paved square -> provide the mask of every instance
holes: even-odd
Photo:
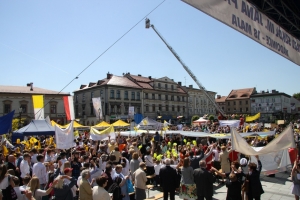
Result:
[[[291,194],[291,190],[293,183],[292,184],[291,179],[289,176],[290,172],[286,173],[282,172],[284,173],[279,173],[274,177],[266,177],[268,176],[261,175],[261,181],[263,188],[265,192],[261,197],[262,200],[290,200],[294,199],[294,195]],[[220,184],[220,185],[216,183],[215,185],[214,183],[214,189],[215,193],[213,197],[213,199],[218,200],[226,200],[227,189],[225,185]],[[160,191],[155,189],[151,190],[150,189],[149,197],[153,196],[156,194],[160,193]],[[174,199],[179,200],[178,194],[177,193]],[[148,192],[146,192],[147,196],[148,198]]]

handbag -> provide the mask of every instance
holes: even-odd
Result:
[[[17,195],[14,189],[11,185],[10,183],[11,179],[10,175],[8,175],[8,184],[7,188],[2,190],[3,200],[17,200]]]
[[[129,193],[133,193],[134,191],[133,185],[131,181],[132,180],[127,179],[126,183],[127,181],[127,192]]]

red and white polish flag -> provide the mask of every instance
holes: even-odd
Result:
[[[65,110],[67,118],[67,120],[75,120],[74,107],[73,101],[73,97],[71,96],[64,96],[63,98]]]

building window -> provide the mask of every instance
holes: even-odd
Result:
[[[137,92],[137,100],[140,100],[140,92]]]
[[[177,111],[180,112],[180,106],[177,106]]]
[[[174,85],[171,85],[171,90],[174,90]]]
[[[75,95],[75,102],[78,102],[78,95]]]
[[[20,106],[22,109],[22,113],[27,113],[27,105],[25,104],[21,104],[21,106]]]
[[[6,114],[11,112],[11,104],[4,104],[4,113]]]
[[[169,85],[165,84],[165,90],[168,90],[168,86]]]
[[[158,100],[161,100],[161,94],[158,94]]]
[[[158,108],[160,112],[161,110],[162,112],[162,106],[160,104]]]
[[[136,107],[136,113],[140,114],[140,107]]]
[[[233,105],[236,105],[236,102],[234,100]]]
[[[114,98],[114,94],[115,94],[114,90],[111,90],[110,93],[110,98],[113,99]]]
[[[174,101],[174,96],[172,95],[171,97],[171,101]]]
[[[85,93],[83,93],[82,96],[82,100],[84,103],[85,99]]]
[[[117,99],[121,99],[120,92],[120,90],[117,90],[116,97]]]
[[[243,112],[243,110],[244,109],[240,108],[240,112]]]
[[[52,104],[50,106],[50,114],[56,114],[57,110],[55,109],[57,108],[56,105]]]
[[[177,96],[177,101],[180,101],[180,96]]]
[[[103,94],[103,90],[100,90],[100,98]]]
[[[182,97],[182,101],[184,102],[185,101],[185,97]]]
[[[120,114],[121,114],[121,105],[117,105],[117,113]]]
[[[128,100],[128,91],[125,91],[124,95],[124,99]]]
[[[152,112],[153,112],[157,111],[155,109],[155,104],[153,104],[152,107]]]
[[[94,92],[91,92],[91,101],[94,96]]]
[[[84,118],[85,114],[85,104],[82,104],[82,115]]]
[[[245,104],[248,105],[248,100],[247,101],[246,99]]]
[[[175,107],[176,106],[172,105],[172,111],[175,111]]]
[[[167,104],[165,107],[166,111],[169,111],[169,106]]]
[[[132,92],[131,95],[131,100],[135,100],[135,92]]]
[[[90,115],[94,115],[94,108],[92,102],[90,105]]]
[[[230,108],[226,109],[230,112]]]
[[[161,84],[159,82],[158,84],[158,88],[160,89],[161,88]]]
[[[152,99],[155,99],[155,94],[152,94]]]
[[[77,118],[79,114],[79,110],[78,105],[75,105],[75,115]]]
[[[183,106],[183,112],[185,112],[185,106]]]
[[[149,107],[150,106],[146,105],[146,112],[149,112]]]
[[[248,112],[248,107],[246,107],[246,112]]]
[[[239,105],[242,105],[242,101],[239,101]]]
[[[168,95],[165,95],[165,100],[168,100]]]
[[[145,99],[148,99],[148,93],[145,93]]]
[[[227,102],[228,106],[230,106],[230,102]]]

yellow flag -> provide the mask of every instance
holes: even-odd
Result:
[[[5,145],[2,145],[2,151],[4,156],[6,157],[7,156],[9,152]]]
[[[44,119],[44,99],[43,95],[32,95],[33,103],[33,105],[35,117],[36,120],[43,119]]]
[[[255,114],[257,115],[251,116],[247,116],[246,118],[246,122],[250,122],[255,120],[259,118],[260,118],[260,113]]]
[[[30,138],[30,143],[33,144],[34,144],[39,141],[35,138],[33,137]]]

